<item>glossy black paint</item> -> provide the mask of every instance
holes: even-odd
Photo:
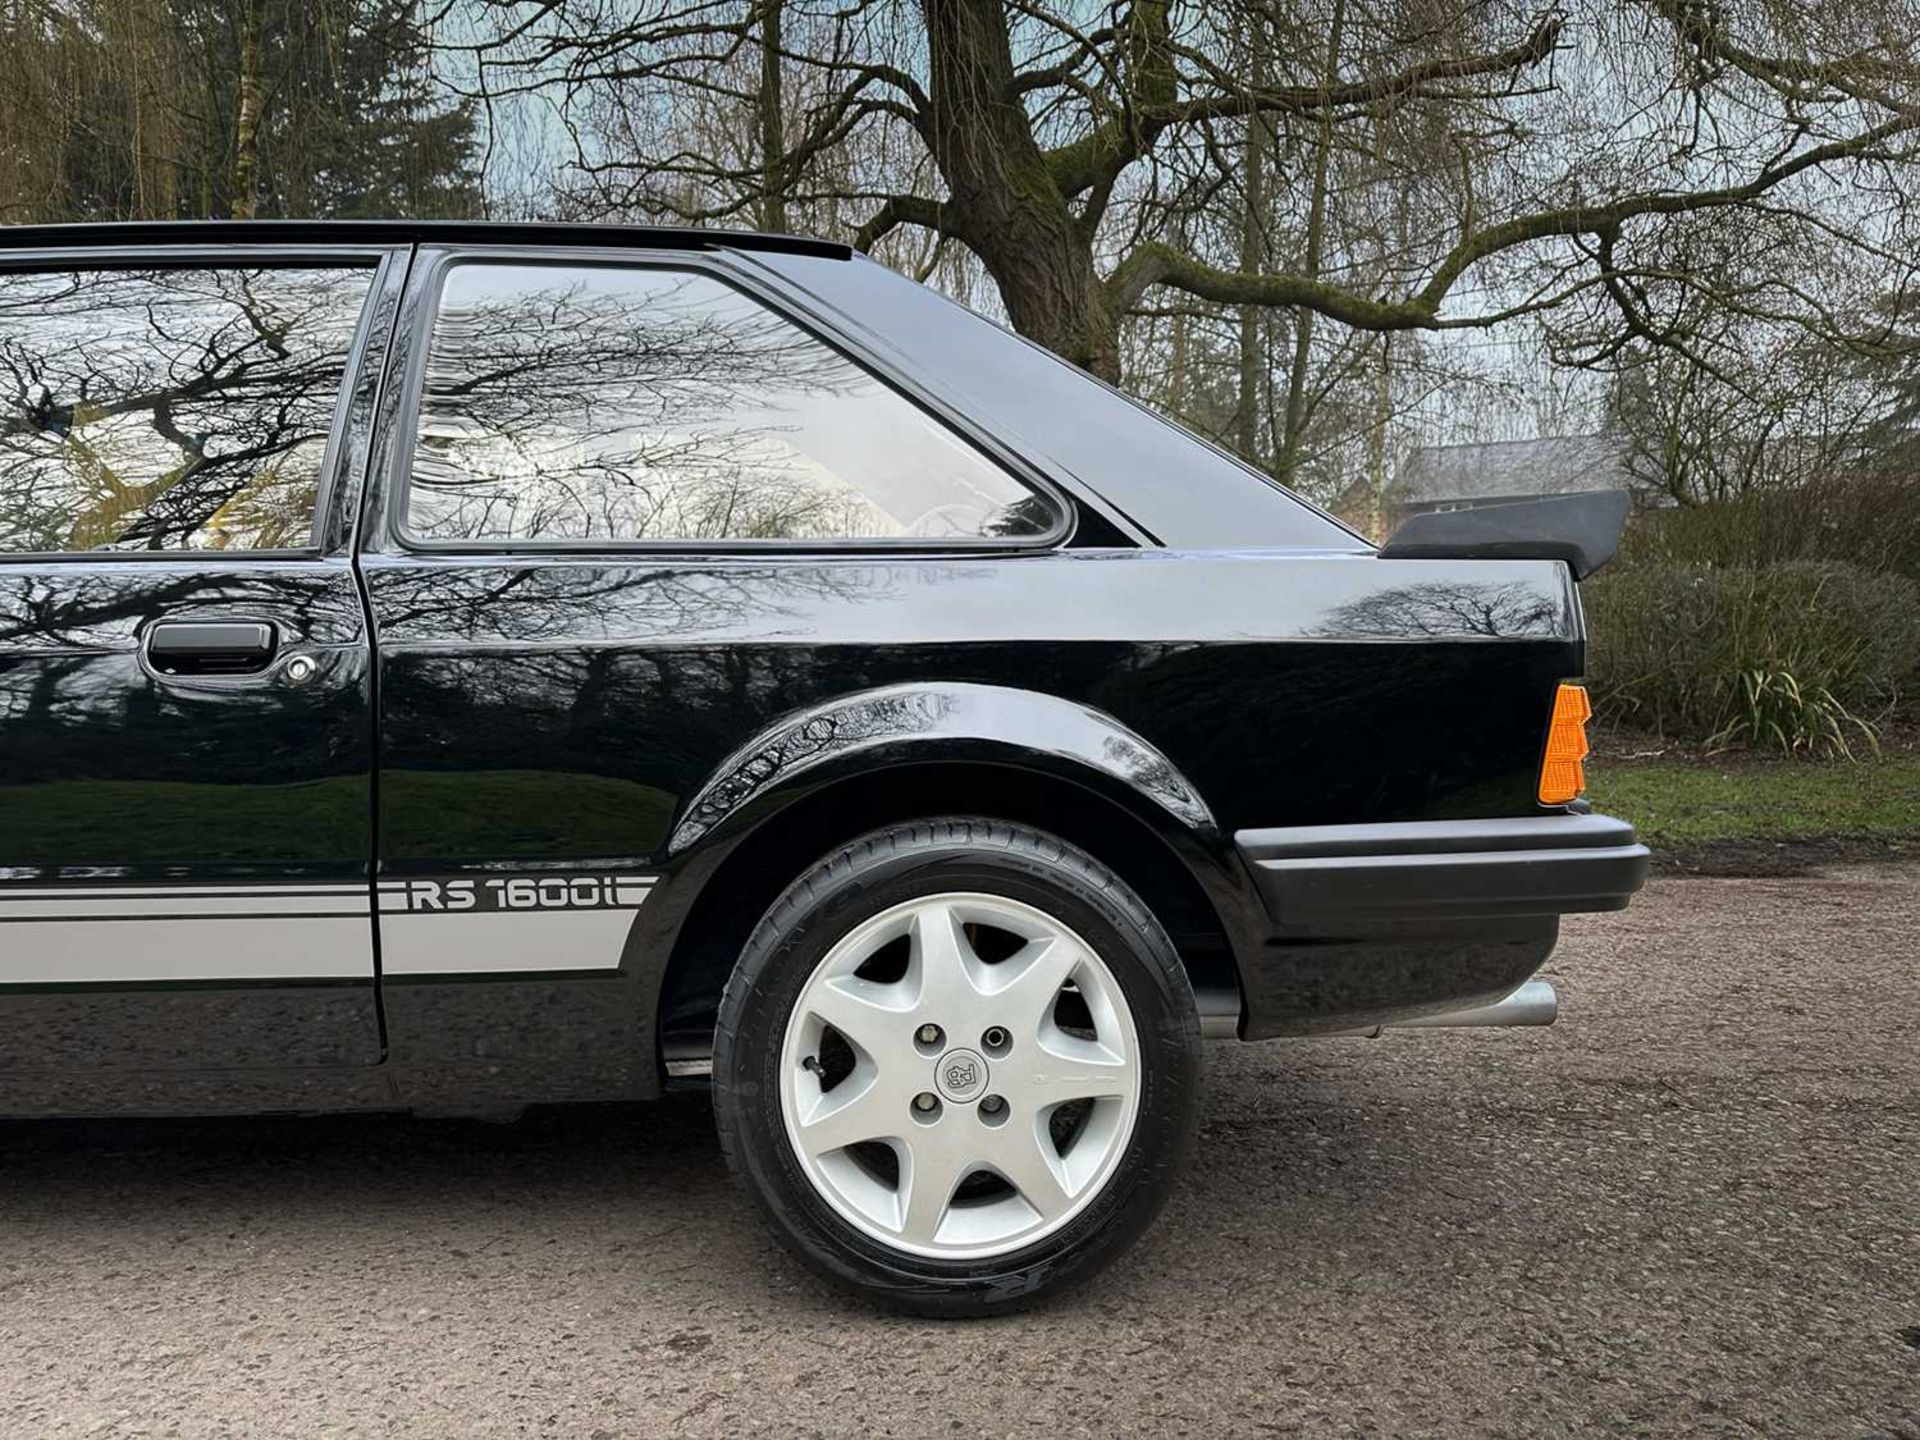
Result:
[[[986,686],[1009,692],[1008,744],[1046,754],[1086,745],[1060,717],[1088,708],[1177,760],[1182,791],[1212,798],[1229,830],[1284,815],[1301,824],[1513,813],[1530,809],[1546,699],[1581,659],[1555,567],[1394,566],[1348,557],[1173,557],[1162,552],[1066,553],[1028,558],[758,562],[461,561],[368,556],[363,566],[380,635],[383,743],[382,828],[385,857],[400,870],[511,859],[666,859],[669,831],[679,828],[683,845],[713,826],[706,789],[729,776],[733,751],[760,752],[825,708],[889,687]],[[934,740],[964,738],[925,712],[869,706],[836,724],[831,748],[865,747],[921,731]],[[1430,591],[1485,607],[1528,595],[1512,631],[1495,642],[1460,633],[1454,613],[1420,598]],[[615,799],[594,829],[577,818],[589,792]],[[506,806],[503,785],[530,787],[538,805]],[[1390,627],[1414,624],[1416,644],[1388,643]],[[1517,694],[1519,704],[1489,708],[1488,693]]]
[[[367,779],[372,753],[368,687],[370,652],[353,574],[344,560],[286,564],[69,566],[53,573],[0,566],[0,689],[7,725],[0,775],[9,820],[0,844],[0,874],[19,880],[110,878],[361,877],[368,863]],[[299,687],[248,676],[164,676],[142,655],[142,635],[161,620],[260,616],[277,628],[282,653],[308,655],[318,666],[316,678]]]
[[[371,861],[371,654],[353,570],[345,559],[0,566],[0,885],[366,881]],[[370,917],[358,981],[324,986],[166,986],[43,993],[8,986],[0,1002],[0,1068],[196,1068],[210,1065],[373,1064],[381,1055]],[[308,683],[288,685],[279,669],[234,676],[166,676],[141,653],[145,632],[163,620],[232,620],[241,616],[273,624],[283,656],[303,654],[317,665]],[[0,943],[20,948],[34,943],[32,922],[0,924]]]
[[[70,884],[81,897],[125,887],[181,888],[369,883],[372,871],[372,652],[359,583],[347,545],[371,438],[373,414],[406,258],[329,246],[282,255],[288,262],[369,266],[370,290],[322,469],[313,544],[299,553],[99,554],[0,557],[0,898]],[[176,1108],[166,1097],[181,1086],[180,1108],[218,1107],[228,1076],[245,1109],[274,1092],[329,1087],[315,1076],[377,1066],[383,1055],[371,900],[361,941],[340,956],[342,974],[324,978],[0,986],[0,1111],[19,1113]],[[277,663],[248,675],[163,675],[145,648],[158,624],[260,622],[273,628]],[[196,243],[98,259],[230,264],[235,253]],[[63,257],[11,230],[7,261],[36,268],[56,267]],[[36,922],[0,923],[0,966],[35,946]],[[291,685],[281,664],[296,654],[313,664],[311,679]],[[384,1078],[373,1088],[346,1081],[350,1094],[390,1093]]]
[[[1567,584],[1558,566],[1383,565],[1361,557],[1063,553],[1035,558],[610,564],[532,559],[507,563],[369,556],[364,567],[381,637],[383,853],[392,872],[434,874],[514,860],[589,867],[638,862],[667,876],[643,924],[685,911],[712,869],[702,852],[731,844],[794,800],[876,769],[957,762],[1071,779],[1153,830],[1205,888],[1242,963],[1282,967],[1296,979],[1247,989],[1264,1001],[1256,1030],[1288,1028],[1266,1011],[1311,995],[1331,1015],[1354,957],[1326,948],[1269,946],[1270,923],[1225,837],[1279,815],[1301,825],[1531,813],[1542,728],[1555,684],[1581,665]],[[1371,1014],[1396,984],[1445,990],[1449,965],[1476,967],[1463,983],[1477,995],[1518,966],[1528,975],[1546,952],[1453,930],[1434,945],[1367,952],[1365,990],[1351,1002]],[[679,936],[669,928],[630,960],[645,975],[656,975]],[[409,1002],[389,988],[390,1024]]]
[[[1329,1029],[1513,988],[1552,947],[1550,920],[1302,936],[1275,924],[1230,839],[1236,829],[1540,814],[1533,790],[1554,685],[1583,668],[1579,600],[1565,566],[1551,561],[1381,560],[1346,531],[1151,417],[978,320],[931,309],[894,333],[858,297],[899,293],[829,247],[716,251],[701,262],[733,267],[933,411],[1020,455],[1076,512],[1074,537],[1047,551],[727,555],[653,546],[565,555],[424,553],[398,543],[390,503],[412,420],[409,380],[427,316],[424,271],[401,245],[386,265],[347,392],[314,553],[260,560],[76,561],[0,568],[0,882],[261,877],[345,878],[635,871],[661,875],[613,969],[460,978],[395,976],[369,984],[330,987],[323,1006],[284,987],[201,990],[120,990],[53,1021],[35,996],[0,997],[0,1109],[329,1108],[648,1096],[661,1087],[656,1021],[664,989],[726,897],[728,861],[793,815],[865,780],[968,767],[983,808],[1027,779],[1061,785],[1148,837],[1199,893],[1247,1004],[1248,1035]],[[140,661],[142,629],[160,618],[267,619],[321,667],[306,686],[157,677]],[[1076,393],[1112,423],[1049,425],[1047,411]],[[401,237],[497,250],[521,237],[492,230]],[[128,1072],[119,1090],[75,1075],[87,1063]],[[967,356],[948,383],[938,371],[940,345]],[[80,803],[39,804],[53,786]],[[642,233],[643,246],[697,243]]]

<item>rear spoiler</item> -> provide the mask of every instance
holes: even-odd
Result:
[[[1567,562],[1576,580],[1585,580],[1614,557],[1631,507],[1631,496],[1625,490],[1584,493],[1442,512],[1418,513],[1403,522],[1377,552],[1382,559],[1552,559]]]

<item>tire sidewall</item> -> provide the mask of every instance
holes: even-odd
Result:
[[[788,1246],[836,1279],[903,1304],[980,1312],[1071,1283],[1131,1243],[1150,1224],[1183,1167],[1197,1117],[1199,1067],[1197,1018],[1188,979],[1165,934],[1136,898],[1097,862],[1061,842],[1008,826],[975,821],[897,828],[848,847],[798,882],[771,908],[743,955],[723,1000],[713,1068],[717,1116],[730,1158]],[[943,1260],[895,1251],[853,1226],[814,1188],[790,1142],[781,1109],[781,1060],[789,1018],[806,983],[836,943],[860,923],[900,903],[932,893],[987,893],[1033,905],[1077,933],[1106,963],[1131,1011],[1140,1057],[1140,1098],[1125,1154],[1099,1194],[1065,1226],[1022,1249],[991,1257]]]

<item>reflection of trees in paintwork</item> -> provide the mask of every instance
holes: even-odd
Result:
[[[1561,632],[1562,604],[1558,598],[1523,580],[1495,583],[1459,580],[1434,582],[1386,588],[1334,609],[1310,634],[1332,638],[1553,638]]]
[[[445,858],[440,838],[449,825],[471,830],[478,820],[454,819],[498,804],[498,788],[488,776],[537,770],[554,778],[556,796],[581,776],[637,784],[649,794],[684,799],[709,780],[734,744],[793,713],[849,693],[908,678],[929,663],[912,645],[892,642],[843,643],[855,605],[879,635],[911,586],[902,567],[870,561],[765,562],[740,559],[691,565],[559,562],[534,565],[370,566],[368,578],[385,648],[382,689],[388,771],[386,834],[394,856]],[[393,780],[394,771],[426,772],[454,765],[475,784],[437,789],[432,810],[411,805],[415,780]],[[642,853],[663,845],[672,803],[635,811],[633,846]],[[947,668],[991,668],[990,658],[964,662],[949,654]]]
[[[366,846],[367,657],[347,648],[365,636],[358,598],[344,573],[305,566],[212,567],[191,562],[0,568],[0,867],[333,859],[358,856]],[[285,642],[309,648],[322,662],[319,679],[304,687],[230,681],[154,680],[141,668],[136,648],[143,628],[160,615],[271,614]]]
[[[409,509],[410,528],[431,539],[829,539],[851,537],[1022,535],[1045,532],[1052,514],[1016,483],[835,351],[736,291],[707,277],[637,269],[472,265],[454,268],[444,289],[429,357]]]
[[[159,616],[193,610],[269,608],[288,634],[315,644],[349,644],[363,633],[357,609],[342,608],[335,579],[286,568],[272,572],[188,566],[0,567],[0,664],[50,651],[133,650],[141,625]]]
[[[1150,795],[1168,810],[1191,825],[1211,828],[1214,820],[1204,801],[1166,757],[1132,736],[1111,734],[1100,741],[1101,754],[1110,768],[1126,776],[1143,792]]]
[[[364,857],[368,839],[366,664],[360,656],[325,655],[322,681],[303,687],[152,682],[129,650],[0,655],[0,869],[267,861],[354,862]]]
[[[556,564],[533,567],[374,567],[369,581],[385,647],[382,687],[386,762],[392,771],[426,772],[456,766],[474,785],[439,789],[431,811],[411,803],[419,788],[411,776],[387,785],[386,832],[393,856],[441,856],[447,827],[472,828],[460,815],[498,803],[491,775],[539,770],[563,790],[572,775],[636,784],[652,795],[683,798],[707,781],[732,745],[783,715],[849,690],[869,688],[880,656],[861,650],[825,655],[806,639],[817,636],[821,612],[868,599],[884,604],[898,594],[887,566],[842,563],[778,565],[725,562],[698,567]],[[633,854],[663,845],[672,800],[634,811]]]
[[[305,688],[153,682],[129,650],[0,654],[0,868],[283,861],[350,862],[363,858],[367,843],[366,663],[360,656],[323,655],[323,679]]]
[[[941,692],[897,689],[882,694],[866,695],[801,715],[722,763],[714,780],[695,797],[672,837],[671,849],[685,850],[753,794],[769,789],[807,764],[881,740],[894,741],[927,734],[938,729],[955,708],[955,700]]]
[[[167,269],[0,276],[0,551],[263,548],[302,544],[308,539],[325,442],[369,273],[365,270]]]
[[[699,639],[710,643],[733,637],[760,641],[815,635],[822,607],[847,603],[886,604],[902,593],[898,577],[886,565],[837,561],[804,564],[722,561],[708,564],[544,564],[536,566],[412,566],[375,569],[371,581],[386,643],[402,646],[414,641],[559,642]]]

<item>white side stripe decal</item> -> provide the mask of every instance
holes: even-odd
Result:
[[[182,885],[0,886],[0,986],[17,985],[372,979],[373,959],[368,887],[358,884],[303,885],[284,882],[224,885],[199,882]],[[397,977],[617,970],[635,912],[653,890],[655,876],[545,873],[379,881],[377,888],[383,972]]]
[[[383,973],[390,976],[448,975],[617,970],[635,912],[651,892],[655,877],[632,875],[545,875],[382,881],[379,885]]]
[[[401,912],[423,914],[472,912],[635,909],[645,900],[656,880],[652,876],[585,874],[540,874],[429,879],[383,880],[378,884],[382,914]]]
[[[0,922],[49,920],[92,921],[126,919],[255,919],[265,917],[364,916],[368,913],[366,889],[340,894],[281,889],[269,892],[235,889],[222,892],[156,893],[129,895],[89,895],[77,900],[74,894],[20,897],[0,890]]]
[[[442,915],[382,915],[381,972],[388,977],[509,974],[549,971],[615,971],[635,916],[631,909],[607,908],[596,910],[477,913]]]
[[[365,916],[288,919],[183,919],[115,924],[69,920],[0,929],[0,984],[143,983],[190,981],[263,981],[325,979],[372,979],[368,923]]]
[[[181,885],[0,886],[0,984],[131,984],[194,981],[247,981],[371,979],[372,963],[366,887],[355,884],[304,885],[286,882],[218,885],[203,883]]]

